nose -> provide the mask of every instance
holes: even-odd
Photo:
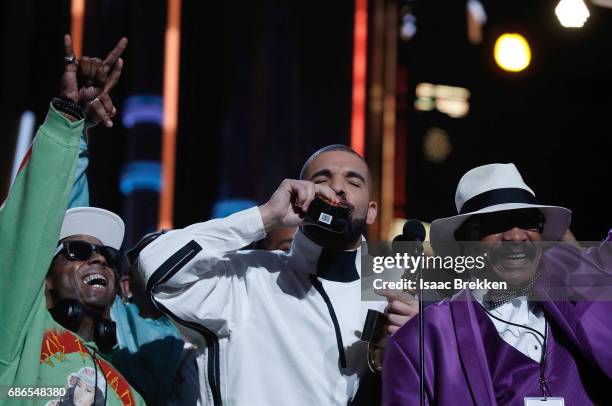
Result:
[[[330,183],[329,185],[336,194],[341,197],[344,198],[346,197],[346,186],[344,181],[338,177],[337,176],[332,178]]]
[[[93,264],[97,264],[101,266],[106,267],[108,266],[108,264],[105,257],[99,253],[97,252],[92,252],[92,254],[88,261],[88,264],[93,265]]]
[[[502,234],[502,240],[505,241],[513,241],[518,242],[525,241],[529,240],[528,235],[526,231],[518,227],[514,227],[514,228],[508,230],[503,233]]]

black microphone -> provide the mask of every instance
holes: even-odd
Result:
[[[426,232],[425,228],[422,223],[418,220],[414,219],[409,219],[411,220],[407,220],[403,227],[401,236],[406,239],[403,241],[418,241],[423,242],[426,236]]]
[[[402,234],[394,238],[393,242],[400,241],[406,241],[415,242],[416,246],[414,252],[415,255],[422,255],[423,251],[423,242],[425,239],[426,231],[422,223],[418,220],[414,219],[406,220],[402,230]],[[419,320],[419,387],[419,405],[424,406],[424,336],[423,293],[422,289],[418,289],[419,309],[419,315],[417,316]],[[419,280],[423,279],[422,267],[419,267],[417,275]]]
[[[393,239],[392,244],[393,251],[401,253],[405,251],[407,247],[402,244],[394,244],[401,242],[413,242],[415,243],[413,255],[421,255],[423,251],[423,242],[426,236],[426,230],[422,223],[418,220],[412,219],[406,221],[402,229],[402,234],[398,235]]]

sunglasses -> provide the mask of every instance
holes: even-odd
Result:
[[[119,264],[119,252],[117,249],[107,246],[93,244],[83,241],[65,241],[60,243],[58,247],[57,247],[53,256],[54,257],[61,253],[70,261],[86,261],[90,259],[93,253],[97,253],[104,257],[106,262],[109,267],[115,269]]]
[[[525,230],[543,232],[545,220],[544,216],[538,209],[518,209],[499,212],[488,213],[475,215],[466,221],[460,228],[455,235],[460,240],[479,240],[488,235],[502,233],[515,227]]]

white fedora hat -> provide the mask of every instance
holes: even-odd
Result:
[[[433,221],[430,230],[430,238],[432,246],[435,251],[445,251],[445,244],[455,241],[455,232],[471,215],[529,208],[538,208],[545,217],[545,221],[542,236],[545,241],[557,241],[563,235],[570,225],[571,213],[569,209],[557,206],[550,206],[538,204],[535,197],[535,193],[526,185],[514,164],[491,164],[477,167],[467,172],[460,180],[456,190],[455,201],[458,215]]]
[[[86,235],[94,237],[99,240],[102,244],[119,250],[123,240],[125,228],[124,223],[120,217],[114,213],[104,209],[92,207],[79,207],[67,209],[60,233],[59,240],[76,235]]]

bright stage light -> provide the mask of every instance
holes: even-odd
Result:
[[[555,12],[562,26],[570,28],[579,28],[583,26],[590,14],[585,4],[582,0],[561,0],[555,9]]]
[[[431,111],[435,109],[453,118],[461,118],[466,116],[469,111],[469,102],[470,92],[467,88],[443,85],[437,85],[429,83],[419,83],[416,87],[415,91],[416,95],[415,104],[415,109],[419,111]]]
[[[531,60],[531,53],[529,45],[527,41],[522,35],[514,33],[511,34],[507,33],[500,36],[497,40],[494,47],[494,56],[496,63],[503,69],[512,72],[518,72],[524,70],[529,64]]]

